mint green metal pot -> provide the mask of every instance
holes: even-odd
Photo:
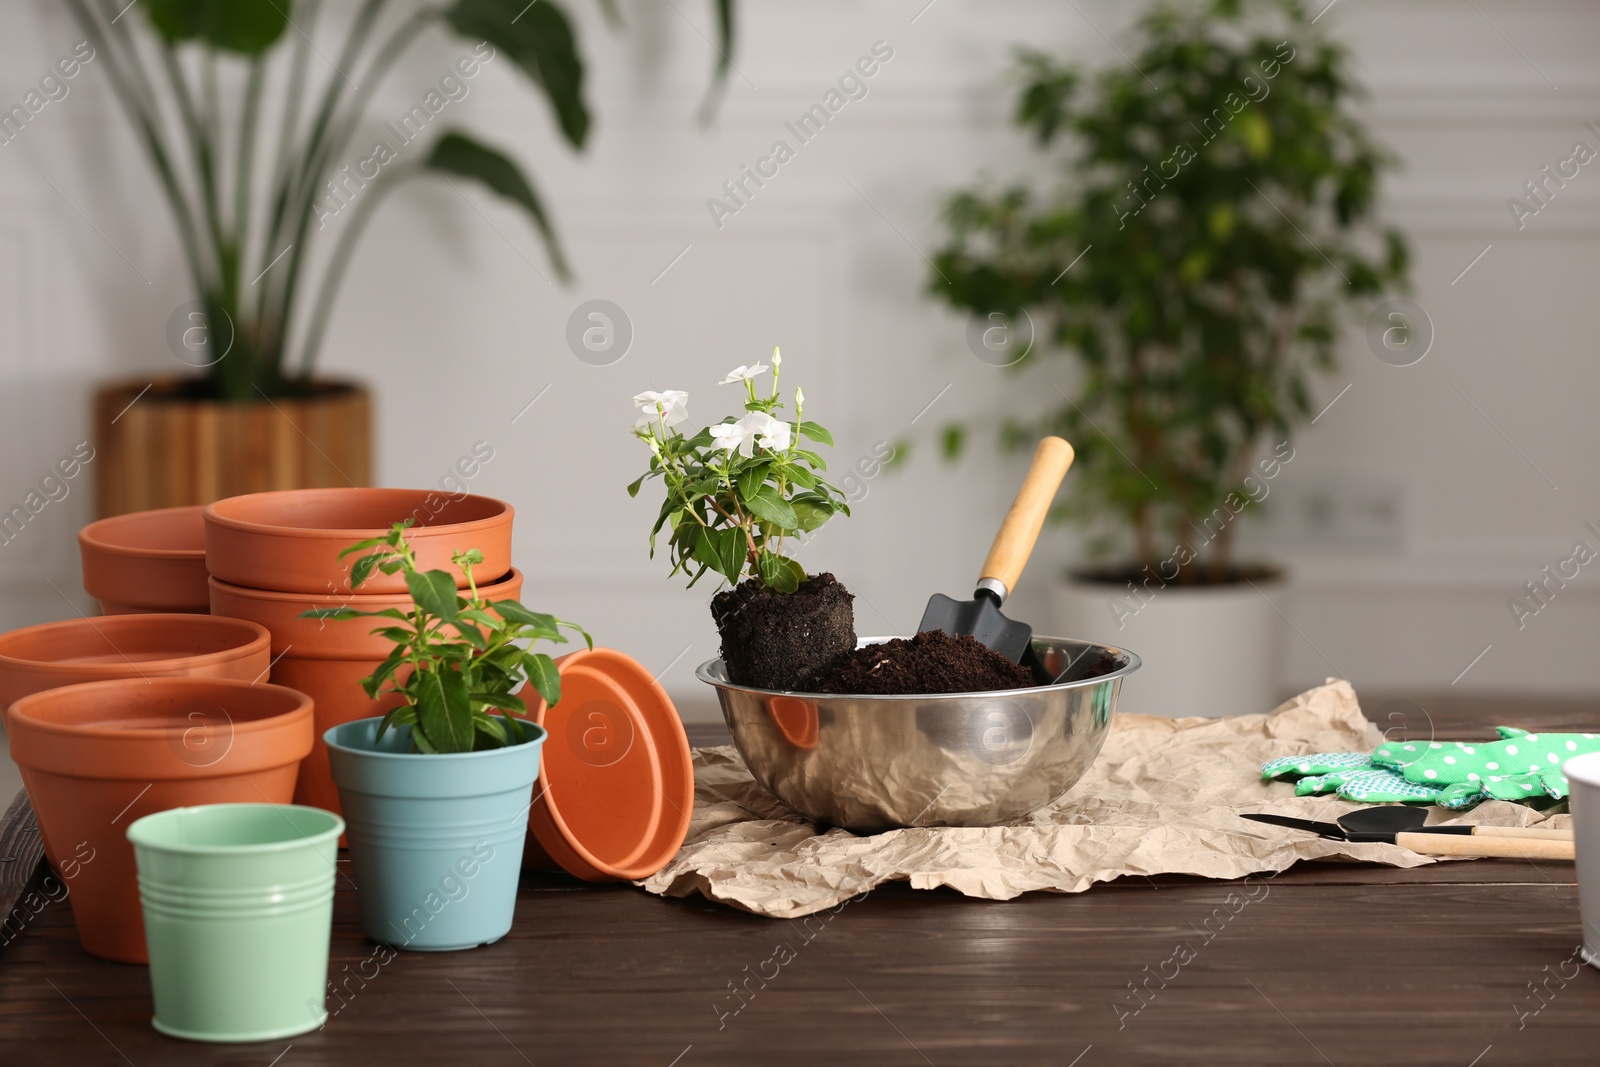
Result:
[[[250,1042],[283,1038],[319,1028],[327,1017],[325,1003],[337,846],[345,824],[337,815],[310,807],[264,804],[223,804],[172,809],[138,819],[126,832],[134,849],[148,947],[155,1029],[171,1036],[207,1042]]]

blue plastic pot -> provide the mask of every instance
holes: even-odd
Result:
[[[546,732],[533,722],[520,722],[530,740],[495,750],[448,754],[413,754],[409,726],[391,729],[377,742],[379,716],[334,726],[323,734],[344,816],[364,932],[372,940],[401,949],[429,951],[461,950],[496,941],[511,929],[530,803]]]

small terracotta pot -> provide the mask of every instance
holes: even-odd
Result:
[[[529,811],[530,839],[524,853],[525,866],[539,866],[549,859],[576,877],[593,882],[644,879],[672,861],[687,835],[694,805],[694,778],[690,748],[678,712],[663,689],[640,663],[615,650],[599,648],[570,653],[557,661],[562,681],[562,700],[552,708],[539,703],[532,717],[549,732],[540,773],[540,788]]]
[[[302,768],[295,803],[340,812],[339,797],[330,774],[327,751],[321,736],[330,728],[350,721],[384,714],[398,703],[394,697],[370,700],[359,684],[387,657],[393,643],[370,632],[388,620],[363,618],[337,621],[299,618],[306,609],[345,606],[367,611],[395,608],[409,611],[414,605],[409,593],[383,594],[310,595],[243,588],[212,577],[210,581],[212,617],[229,616],[263,625],[271,634],[272,682],[310,694],[316,706],[316,741]],[[507,578],[478,588],[490,602],[521,598],[523,573],[513,569]]]
[[[311,701],[304,694],[273,685],[200,678],[132,678],[55,688],[17,700],[6,715],[11,757],[17,763],[37,817],[47,857],[69,886],[69,898],[85,951],[108,960],[146,962],[145,937],[132,849],[125,836],[128,826],[144,815],[177,807],[221,803],[290,803],[300,762],[309,753],[313,738]]]
[[[185,676],[246,681],[264,680],[270,661],[270,636],[265,628],[245,620],[214,618],[208,615],[140,614],[69,620],[14,630],[0,636],[0,709],[31,693],[77,683],[124,678],[155,679]]]
[[[100,520],[83,527],[78,534],[85,591],[100,601],[102,612],[107,615],[154,612],[206,613],[209,609],[205,555],[205,532],[202,505],[132,513]]]
[[[422,570],[439,569],[459,577],[458,586],[467,585],[449,558],[454,551],[477,548],[485,559],[474,571],[481,585],[511,572],[512,506],[492,498],[424,490],[350,488],[299,490],[251,494],[218,501],[205,509],[207,563],[210,574],[232,585],[256,589],[326,595],[349,593],[349,568],[355,556],[341,560],[338,554],[355,542],[386,535],[394,523],[411,517],[415,522],[407,534]],[[406,592],[404,576],[375,573],[359,588],[360,595]]]

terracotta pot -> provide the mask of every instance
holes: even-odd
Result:
[[[304,694],[269,684],[199,678],[127,679],[55,688],[16,700],[5,717],[11,751],[35,811],[48,859],[66,881],[82,946],[92,955],[124,962],[146,962],[145,938],[132,849],[124,836],[129,825],[145,815],[183,806],[223,803],[290,803],[300,762],[312,748],[312,703]]]
[[[97,390],[93,404],[97,511],[102,516],[177,506],[200,505],[238,494],[309,487],[364,485],[371,483],[371,398],[363,387],[344,381],[314,380],[307,395],[241,403],[205,399],[196,395],[197,379],[176,378],[136,379]]]
[[[562,680],[562,700],[552,708],[540,703],[532,717],[550,733],[543,752],[539,791],[528,813],[531,836],[524,853],[524,865],[537,866],[550,859],[576,877],[595,882],[644,879],[671,862],[687,835],[694,805],[694,778],[690,748],[679,715],[667,694],[643,665],[616,650],[599,648],[571,653],[557,660]]]
[[[245,495],[216,502],[205,511],[208,570],[219,580],[248,588],[312,594],[349,593],[349,568],[355,557],[340,559],[338,554],[355,542],[386,535],[393,523],[412,517],[415,526],[407,534],[422,570],[439,569],[458,577],[458,587],[467,585],[449,558],[454,551],[476,548],[484,554],[484,563],[474,569],[480,584],[499,578],[511,571],[512,506],[492,498],[470,495],[451,496],[438,491],[394,489],[322,489]],[[405,592],[404,576],[375,572],[360,588],[361,595]]]
[[[83,527],[78,534],[85,591],[98,600],[105,615],[156,612],[205,613],[209,611],[203,506],[191,506],[132,513],[100,520]]]
[[[336,621],[298,618],[311,608],[347,606],[366,611],[414,607],[408,593],[369,595],[320,596],[241,588],[213,577],[210,582],[212,616],[227,616],[258,623],[270,631],[273,661],[271,682],[310,694],[316,706],[316,741],[304,763],[296,793],[296,803],[340,812],[339,797],[330,775],[327,750],[321,736],[332,727],[358,719],[384,714],[397,703],[393,697],[369,700],[360,684],[385,658],[393,646],[387,639],[370,632],[385,620],[361,619]],[[479,586],[480,593],[491,602],[521,598],[523,573],[514,569],[502,581]]]
[[[270,636],[264,627],[237,619],[218,619],[207,615],[145,614],[76,619],[14,630],[0,636],[0,709],[29,694],[72,684],[123,678],[152,679],[190,676],[251,682],[265,677],[270,661]]]

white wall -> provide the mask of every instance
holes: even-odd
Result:
[[[629,29],[614,33],[577,2],[598,125],[580,159],[556,146],[546,111],[503,60],[490,66],[451,113],[526,160],[556,216],[581,279],[569,290],[547,284],[545,256],[520,215],[473,189],[418,183],[386,204],[355,262],[327,348],[326,371],[365,378],[377,387],[379,477],[384,484],[432,484],[479,438],[497,450],[475,488],[518,505],[518,549],[532,604],[584,621],[602,641],[635,654],[697,713],[706,702],[692,667],[716,653],[703,590],[684,592],[643,549],[655,505],[624,495],[644,456],[627,432],[631,395],[643,388],[688,388],[696,415],[721,414],[735,399],[711,384],[728,368],[784,346],[787,382],[806,386],[809,412],[836,430],[840,465],[869,452],[874,441],[1050,399],[1060,362],[1022,381],[979,362],[966,351],[962,321],[922,296],[943,193],[980,173],[1018,174],[1038,165],[1010,125],[1005,67],[1021,41],[1101,62],[1121,62],[1090,22],[1114,36],[1131,4],[1012,0],[745,0],[729,96],[710,131],[692,123],[709,68],[709,3],[629,3]],[[1600,659],[1588,651],[1600,617],[1600,573],[1586,572],[1520,633],[1504,601],[1600,519],[1591,293],[1600,257],[1600,170],[1589,168],[1519,233],[1504,201],[1578,139],[1600,142],[1581,122],[1600,119],[1600,8],[1579,2],[1541,3],[1341,0],[1318,23],[1348,42],[1372,97],[1365,113],[1407,166],[1389,187],[1388,212],[1414,239],[1416,299],[1431,315],[1438,339],[1424,362],[1402,370],[1379,363],[1353,328],[1343,368],[1320,392],[1339,403],[1297,439],[1298,458],[1279,480],[1280,499],[1377,489],[1404,501],[1394,536],[1345,548],[1258,532],[1260,551],[1292,565],[1297,582],[1281,606],[1305,637],[1287,634],[1284,687],[1320,681],[1331,658],[1359,687],[1442,689],[1488,644],[1494,647],[1458,682],[1457,690],[1584,693],[1600,691]],[[97,379],[175,368],[162,335],[169,312],[188,298],[168,218],[94,63],[0,158],[0,501],[15,499],[85,432],[87,393]],[[908,470],[874,479],[854,518],[826,530],[803,556],[809,567],[835,569],[858,593],[858,630],[872,634],[912,628],[929,591],[966,589],[1019,471],[981,447],[952,472],[923,448]],[[73,530],[89,515],[85,485],[0,551],[6,625],[67,615],[61,592],[79,597]],[[719,231],[704,203],[880,39],[895,50],[870,87]],[[10,102],[80,38],[60,5],[33,0],[0,11],[0,101]],[[637,334],[627,358],[603,369],[578,361],[563,341],[568,313],[597,296],[623,306]],[[385,118],[412,102],[465,47],[439,34],[423,41],[379,94],[374,114]],[[1044,545],[1017,611],[1048,629],[1041,590],[1074,552],[1064,531]],[[1489,243],[1494,247],[1456,284],[1451,281]]]

